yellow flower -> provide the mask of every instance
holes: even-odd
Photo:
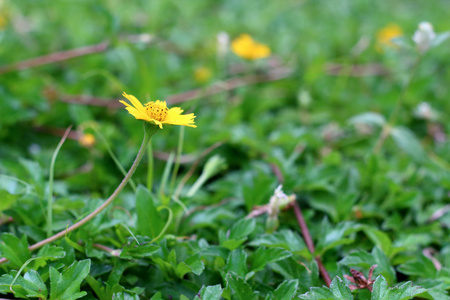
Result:
[[[7,21],[5,17],[1,15],[0,16],[0,30],[4,29],[6,26],[7,25]]]
[[[82,134],[78,141],[80,145],[81,145],[88,148],[92,147],[94,145],[96,140],[94,135],[89,133],[85,134]]]
[[[198,83],[204,83],[208,81],[211,78],[212,74],[212,73],[210,69],[206,67],[199,67],[195,69],[194,74],[195,81]]]
[[[397,38],[403,35],[402,29],[397,25],[395,24],[389,24],[378,31],[376,35],[377,41],[376,49],[381,52],[383,49],[383,47],[390,47],[394,48],[397,47],[393,42],[392,44],[392,39]]]
[[[252,60],[259,59],[267,57],[271,54],[271,50],[267,45],[261,44],[253,40],[251,36],[247,34],[241,34],[239,37],[233,40],[231,46],[231,50],[238,56],[242,58]]]
[[[193,113],[186,115],[180,115],[184,111],[178,107],[168,108],[165,101],[156,100],[146,103],[144,107],[138,99],[132,95],[129,95],[124,92],[123,95],[125,97],[130,101],[132,105],[131,105],[124,101],[118,100],[127,107],[126,108],[130,114],[134,116],[137,119],[147,121],[159,126],[162,130],[164,124],[179,125],[192,127],[196,128],[197,127],[194,123],[195,116]]]

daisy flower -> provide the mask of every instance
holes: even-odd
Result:
[[[250,60],[254,60],[263,58],[268,57],[271,53],[270,48],[266,45],[257,42],[253,40],[251,36],[247,34],[241,34],[239,37],[233,40],[231,46],[231,50],[238,56],[242,58]]]
[[[164,124],[179,125],[192,127],[196,128],[197,127],[194,122],[195,115],[193,113],[185,115],[182,115],[183,111],[182,109],[178,107],[168,108],[166,102],[158,100],[149,102],[144,105],[135,97],[133,95],[129,95],[124,92],[122,95],[130,101],[132,105],[122,100],[118,100],[125,105],[128,112],[132,115],[137,119],[146,121],[158,125],[162,129]]]

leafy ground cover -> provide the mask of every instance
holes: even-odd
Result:
[[[275,299],[449,299],[450,282],[450,187],[449,96],[448,15],[450,4],[445,1],[398,1],[394,2],[344,1],[170,1],[4,1],[0,1],[0,295],[6,299]],[[153,137],[131,179],[120,193],[115,192],[133,163],[144,136],[143,121],[134,119],[119,101],[124,93],[135,95],[142,103],[159,99],[195,115],[196,128],[165,125]],[[100,214],[89,215],[103,204],[112,202]],[[94,217],[74,230],[71,226],[90,216]]]

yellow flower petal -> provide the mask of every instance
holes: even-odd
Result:
[[[397,46],[391,41],[395,38],[397,38],[403,35],[402,29],[397,25],[395,24],[389,24],[378,31],[376,34],[377,39],[376,48],[377,51],[382,52],[384,47],[396,48]]]
[[[82,134],[78,141],[80,145],[81,145],[88,148],[92,147],[95,143],[95,136],[89,133],[85,134]]]
[[[131,95],[123,93],[124,97],[125,97],[130,101],[132,105],[124,101],[118,100],[123,104],[124,104],[127,111],[137,119],[143,120],[154,124],[158,126],[162,129],[164,124],[181,125],[183,126],[196,127],[194,120],[195,116],[193,113],[186,115],[180,115],[183,111],[180,107],[175,107],[168,110],[166,101],[162,101],[158,100],[149,102],[145,104],[145,107],[140,103],[138,99]]]
[[[238,38],[234,39],[231,45],[231,50],[238,56],[246,59],[253,60],[268,57],[271,53],[270,48],[266,45],[257,42],[252,39],[250,35],[246,34],[241,34]]]
[[[133,95],[129,95],[124,92],[123,91],[123,96],[127,98],[133,105],[135,108],[141,111],[145,109],[144,108],[140,101],[135,97]]]

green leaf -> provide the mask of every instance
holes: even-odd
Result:
[[[185,274],[189,273],[190,272],[194,273],[196,275],[200,275],[204,272],[205,266],[199,255],[194,255],[196,256],[191,256],[183,262],[179,263],[176,268],[175,270],[176,274],[179,278],[183,278]]]
[[[345,238],[349,235],[359,230],[360,230],[360,225],[356,224],[352,222],[343,222],[339,223],[331,229],[327,230],[318,238],[320,238],[316,248],[316,255],[323,255],[327,251],[341,245],[349,244],[354,242],[354,238]]]
[[[29,284],[27,290],[28,294],[26,295],[29,297],[39,297],[46,298],[48,293],[47,288],[44,282],[38,272],[34,270],[31,270],[25,273],[23,279],[30,283]],[[28,288],[32,286],[32,289]]]
[[[113,295],[113,299],[116,300],[140,300],[140,297],[137,295],[136,294],[132,295],[126,292],[120,292],[118,293],[114,293]]]
[[[265,234],[261,235],[249,242],[249,245],[254,246],[279,247],[281,247],[292,252],[300,252],[306,248],[306,246],[303,240],[299,235],[299,234],[287,229],[283,229],[271,234]]]
[[[370,240],[383,251],[386,255],[386,256],[390,257],[392,248],[392,243],[388,235],[385,233],[373,227],[369,226],[368,226],[361,227],[365,233]]]
[[[384,116],[378,113],[370,112],[367,112],[356,115],[349,119],[349,123],[352,124],[362,124],[360,123],[371,125],[378,125],[376,126],[382,127],[386,122]]]
[[[419,295],[426,292],[427,290],[421,287],[415,286],[413,286],[412,282],[407,282],[397,287],[390,289],[389,300],[403,300],[412,299],[417,295]]]
[[[421,287],[417,286],[413,286],[413,282],[406,282],[398,287],[394,287],[391,294],[395,296],[390,298],[393,300],[403,300],[412,299],[417,295],[419,295],[426,292],[427,290]]]
[[[163,300],[162,295],[162,293],[160,292],[155,293],[152,298],[149,299],[151,300]]]
[[[254,252],[250,258],[250,262],[252,266],[252,271],[258,271],[263,270],[268,263],[282,260],[292,256],[292,253],[282,248],[270,248],[260,247]]]
[[[51,289],[50,294],[50,300],[68,300],[77,299],[83,297],[87,292],[79,292],[81,283],[84,279],[89,273],[91,261],[89,260],[84,260],[80,261],[76,261],[69,266],[60,274],[54,267],[50,267],[50,285]]]
[[[249,234],[255,229],[256,223],[255,219],[242,219],[235,223],[232,227],[229,232],[228,237],[221,231],[219,234],[220,245],[230,250],[234,250],[241,245],[247,240]]]
[[[243,238],[238,240],[232,239],[223,241],[221,244],[221,246],[226,248],[229,250],[233,250],[237,248],[244,243],[247,239],[248,238]]]
[[[238,276],[234,273],[231,272],[226,275],[226,279],[227,283],[231,290],[232,299],[235,300],[255,300],[258,298],[257,294],[253,293],[253,292],[251,288],[242,278]]]
[[[250,218],[252,219],[242,219],[233,225],[230,231],[229,236],[229,240],[233,239],[238,240],[238,239],[247,238],[250,233],[252,233],[255,228],[256,224],[256,222],[254,218]]]
[[[223,290],[220,284],[212,286],[204,287],[203,287],[200,292],[200,297],[196,296],[195,299],[196,300],[220,300]]]
[[[145,243],[137,244],[137,241],[133,239],[132,242],[124,247],[120,255],[121,258],[129,259],[133,259],[145,257],[149,257],[156,253],[160,248],[159,246],[149,243]]]
[[[274,292],[273,294],[276,300],[287,300],[291,299],[295,296],[299,283],[297,279],[293,280],[287,280],[280,284]]]
[[[148,189],[141,185],[139,185],[137,191],[136,202],[137,224],[137,228],[139,233],[146,236],[153,238],[157,237],[160,233],[164,227],[165,223],[163,219],[157,209],[154,198]]]
[[[236,249],[232,251],[229,254],[225,268],[225,272],[233,272],[240,276],[244,278],[248,272],[247,263],[247,253],[242,249]]]
[[[427,157],[427,155],[417,138],[412,131],[405,127],[396,127],[391,130],[390,134],[396,143],[398,147],[407,153],[418,162],[423,162]]]
[[[343,258],[339,263],[340,264],[350,267],[358,267],[366,269],[369,269],[372,265],[376,264],[374,257],[369,253],[363,250],[357,250],[353,252],[352,252]]]
[[[25,277],[18,276],[16,271],[11,272],[12,275],[8,274],[5,275],[0,278],[0,292],[5,293],[13,293],[15,297],[23,298],[34,297],[46,299],[48,294],[47,288],[45,284],[40,276],[37,271],[31,270],[23,275]]]
[[[33,161],[25,159],[20,159],[19,161],[22,166],[26,169],[28,173],[35,183],[41,183],[43,179],[43,172],[41,167],[38,162]]]
[[[375,264],[377,264],[377,268],[376,268],[374,273],[376,273],[382,275],[387,280],[389,284],[393,284],[395,282],[396,278],[396,273],[394,269],[391,265],[389,259],[379,247],[374,247],[374,248],[371,253],[375,260]]]
[[[312,286],[318,285],[321,283],[318,279],[318,269],[317,264],[313,259],[309,265],[306,265],[300,262],[292,256],[280,261],[270,263],[270,266],[273,271],[280,274],[285,279],[299,279],[299,287],[302,292],[307,291]]]
[[[388,284],[386,280],[382,275],[378,276],[373,284],[373,288],[371,300],[386,300],[391,299],[387,297],[389,296]]]
[[[336,299],[330,289],[326,287],[319,288],[317,287],[312,287],[309,292],[299,296],[300,299],[309,300],[334,300]],[[352,299],[354,298],[349,298]]]
[[[0,251],[1,255],[10,261],[12,267],[16,268],[20,268],[31,256],[31,254],[28,248],[28,244],[25,235],[20,239],[14,235],[9,233],[5,233],[1,235]]]
[[[2,199],[0,202],[0,212],[11,208],[15,202],[19,197],[20,196],[9,193],[7,190],[3,190],[1,186],[0,187],[0,199]]]
[[[398,271],[406,275],[419,276],[426,278],[432,279],[437,277],[438,272],[432,261],[426,257],[421,253],[418,257],[399,266]]]
[[[55,259],[64,258],[66,254],[66,253],[62,247],[56,246],[51,246],[48,244],[47,244],[38,251],[37,257],[41,258],[50,259]]]
[[[344,300],[353,299],[353,297],[349,288],[345,283],[340,277],[335,277],[335,279],[331,282],[330,289],[335,297],[340,300]]]

